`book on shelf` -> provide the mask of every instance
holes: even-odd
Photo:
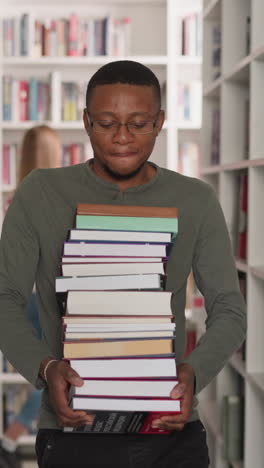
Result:
[[[244,397],[241,395],[224,395],[222,403],[222,427],[223,445],[223,449],[222,453],[224,459],[231,463],[243,460],[243,436],[244,432],[243,428],[244,424]]]
[[[164,274],[164,265],[160,262],[151,262],[145,263],[142,261],[141,263],[137,262],[133,262],[129,263],[129,258],[128,262],[98,263],[62,263],[62,276],[95,276],[120,275],[143,274]]]
[[[215,107],[212,112],[212,120],[211,141],[211,164],[214,165],[218,165],[220,162],[220,109],[219,107]]]
[[[83,378],[90,378],[111,379],[115,378],[142,379],[146,379],[150,378],[156,379],[161,378],[176,379],[176,366],[174,357],[152,357],[148,358],[144,357],[126,358],[93,359],[69,359],[71,367]]]
[[[121,17],[114,17],[113,15],[101,16],[86,16],[82,17],[73,12],[66,17],[49,17],[36,18],[32,13],[24,13],[21,15],[16,15],[3,19],[2,26],[2,31],[3,53],[5,57],[22,56],[30,56],[36,58],[43,56],[57,57],[67,56],[72,57],[110,55],[114,56],[123,55],[129,55],[131,48],[131,31],[132,23],[131,18],[127,16]]]
[[[248,204],[248,174],[242,173],[239,177],[239,204],[238,223],[238,227],[237,250],[237,255],[239,259],[245,260],[247,257],[247,226]]]
[[[16,167],[17,169],[17,165],[18,151],[17,144],[13,143],[9,144],[5,143],[3,143],[2,148],[2,185],[6,186],[10,185],[14,188],[16,184],[17,172]]]
[[[179,124],[186,122],[191,122],[199,126],[201,125],[202,109],[202,84],[200,80],[195,80],[189,83],[181,82],[178,83],[178,116]]]
[[[15,122],[19,121],[23,122],[28,120],[39,121],[48,120],[50,113],[50,86],[48,82],[33,78],[26,80],[18,80],[12,76],[8,75],[4,75],[2,79],[3,87],[3,106],[2,113],[4,121],[11,121]]]
[[[201,13],[194,13],[189,15],[182,18],[181,21],[181,35],[182,39],[181,44],[181,54],[189,56],[202,56],[202,22]]]
[[[182,174],[190,177],[194,177],[199,178],[199,161],[200,157],[199,146],[197,143],[191,142],[184,142],[179,144],[179,156],[178,171]]]
[[[171,391],[177,382],[176,378],[173,380],[151,379],[147,380],[133,379],[113,379],[115,380],[107,379],[96,379],[84,378],[84,384],[80,387],[71,386],[70,397],[76,396],[91,397],[97,396],[100,397],[112,397],[143,398],[169,398]]]
[[[118,294],[114,291],[106,291],[102,290],[98,291],[77,291],[69,290],[67,296],[66,308],[65,311],[66,315],[86,315],[90,313],[97,315],[115,316],[116,315],[129,316],[140,315],[163,316],[171,317],[171,299],[172,293],[168,291],[118,291]]]
[[[163,338],[159,339],[155,338],[141,339],[125,339],[89,341],[64,341],[63,345],[64,353],[64,358],[68,359],[77,358],[83,358],[118,357],[125,356],[129,357],[140,356],[148,356],[153,355],[157,356],[164,355],[169,355],[173,356],[173,339],[169,338]]]
[[[220,77],[221,73],[221,54],[222,54],[221,50],[222,46],[221,29],[221,25],[219,24],[215,24],[212,28],[212,80],[215,80]]]

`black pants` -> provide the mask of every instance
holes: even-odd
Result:
[[[208,468],[209,464],[208,452],[205,429],[200,421],[195,421],[187,424],[182,431],[175,431],[168,435],[141,435],[133,434],[129,435],[79,434],[64,433],[58,430],[41,429],[38,433],[36,443],[36,450],[39,468],[55,468],[59,467],[78,468],[108,467],[119,468]]]

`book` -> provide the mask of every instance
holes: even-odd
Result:
[[[243,427],[244,411],[243,396],[239,395],[224,395],[222,403],[222,424],[223,446],[223,458],[230,463],[242,460],[243,458],[243,434],[244,432]]]
[[[171,357],[156,357],[146,358],[139,358],[91,359],[69,359],[70,366],[82,377],[111,379],[116,378],[141,378],[145,379],[150,378],[177,378],[175,358]]]
[[[86,378],[83,385],[79,387],[72,386],[70,392],[70,397],[82,396],[117,397],[127,397],[134,398],[138,397],[143,398],[170,398],[170,392],[177,383],[177,379],[171,380],[127,380],[121,379],[109,380],[99,379],[95,380]]]
[[[69,263],[121,263],[142,262],[147,263],[147,262],[151,263],[155,262],[166,263],[167,259],[167,257],[115,257],[98,257],[100,256],[95,257],[85,256],[84,257],[78,256],[63,256],[62,259],[62,264]]]
[[[162,288],[163,280],[162,275],[156,274],[136,274],[134,275],[126,275],[104,276],[69,277],[60,277],[56,278],[56,292],[65,292],[71,289],[74,290],[125,290],[129,289],[131,290],[150,289],[157,290]]]
[[[237,251],[237,256],[241,259],[246,259],[247,255],[247,227],[248,205],[248,174],[241,174],[239,182],[239,212],[238,216],[239,220],[238,232]]]
[[[97,358],[102,357],[139,356],[162,355],[173,355],[173,340],[168,338],[162,339],[154,339],[150,338],[148,339],[115,340],[89,341],[76,342],[68,341],[64,342],[64,358],[68,359],[77,358]]]
[[[64,242],[63,255],[65,256],[69,255],[74,256],[101,256],[142,257],[166,257],[168,254],[168,244],[129,243],[109,242],[94,242],[84,241],[80,242],[74,241]]]
[[[79,410],[102,410],[107,411],[111,410],[128,411],[148,411],[169,412],[176,413],[180,412],[180,400],[175,400],[167,398],[162,399],[130,398],[119,398],[113,397],[101,398],[83,397],[73,396],[71,404],[72,409]]]
[[[63,324],[66,332],[78,332],[82,333],[103,332],[103,333],[110,332],[133,332],[140,331],[138,332],[147,331],[168,331],[173,332],[175,329],[175,323],[149,323],[147,317],[145,322],[139,323],[131,323],[128,320],[127,323],[111,323],[111,319],[106,323],[100,323],[98,320],[98,323],[71,323]]]
[[[67,295],[66,314],[85,315],[91,313],[94,315],[106,315],[110,316],[115,315],[132,315],[171,316],[171,305],[170,305],[172,293],[168,291],[119,291],[118,293],[111,291],[75,291],[69,290]],[[139,275],[140,278],[146,275]]]
[[[169,331],[159,330],[161,331],[150,331],[146,330],[142,331],[103,331],[99,330],[97,331],[83,332],[79,330],[75,330],[71,331],[66,330],[64,334],[64,340],[75,341],[87,340],[114,339],[119,339],[142,338],[169,338],[173,339],[173,332]]]
[[[117,230],[143,231],[158,232],[167,232],[171,233],[173,238],[176,236],[178,229],[178,218],[167,218],[135,216],[124,216],[94,215],[76,215],[76,229],[93,229],[98,230],[102,229]]]
[[[142,411],[115,411],[93,411],[94,418],[92,424],[82,426],[75,428],[67,427],[63,428],[65,432],[73,432],[82,433],[86,432],[91,433],[120,433],[157,434],[169,434],[170,431],[152,427],[152,421],[158,419],[162,416],[178,413],[180,411],[166,412],[148,412],[144,410]],[[90,409],[88,414],[91,414]]]
[[[82,325],[87,324],[89,327],[94,324],[97,326],[104,327],[108,326],[113,326],[113,324],[122,324],[122,326],[129,324],[133,325],[138,324],[140,327],[147,319],[148,326],[153,326],[155,325],[160,326],[161,323],[163,327],[166,324],[171,325],[172,317],[173,316],[165,316],[137,315],[80,315],[74,314],[76,315],[69,315],[61,317],[65,325],[69,324],[74,325]],[[176,324],[172,324],[174,326]]]
[[[164,274],[164,267],[161,262],[137,263],[136,262],[126,263],[122,262],[120,263],[114,262],[116,263],[99,263],[62,263],[62,276],[91,276],[117,275],[140,274],[149,274],[151,273]]]
[[[144,243],[152,242],[156,243],[160,242],[165,243],[171,243],[171,234],[164,232],[150,232],[132,231],[134,232],[126,231],[95,230],[77,229],[71,229],[69,233],[69,240],[77,240],[82,241],[86,240],[103,241],[116,241],[139,242],[146,242]]]
[[[77,206],[77,215],[86,215],[109,216],[139,217],[169,218],[178,218],[178,209],[174,207],[164,207],[142,206],[117,205],[107,204],[97,204],[79,203]]]

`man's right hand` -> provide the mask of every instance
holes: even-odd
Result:
[[[83,380],[70,366],[66,361],[52,361],[47,369],[46,374],[47,383],[48,387],[49,399],[57,416],[59,425],[65,427],[65,426],[76,427],[87,424],[91,424],[93,421],[93,416],[86,413],[86,411],[73,410],[69,407],[68,398],[68,394],[70,385],[78,386],[78,387],[83,385]]]

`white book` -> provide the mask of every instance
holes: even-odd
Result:
[[[62,264],[62,276],[94,276],[117,275],[140,274],[152,274],[150,273],[164,274],[164,268],[162,262],[142,263],[144,262],[138,263],[133,262],[129,263],[119,263],[116,262],[112,263],[81,263],[73,264],[75,263]]]
[[[164,258],[160,257],[98,257],[86,256],[82,257],[70,256],[63,256],[62,259],[62,264],[67,263],[129,263],[133,262],[138,263],[138,262],[151,263],[155,263],[159,262],[162,263]]]
[[[123,325],[130,324],[132,325],[137,324],[142,324],[147,320],[149,324],[165,325],[171,323],[172,317],[170,316],[161,316],[127,315],[118,315],[114,316],[106,315],[85,315],[81,316],[76,314],[77,315],[71,315],[63,316],[63,325],[70,326],[77,325],[75,326],[86,325],[90,326],[93,325],[97,327],[101,326],[105,327],[109,323],[111,327],[115,324],[119,324]]]
[[[78,255],[83,256],[122,256],[151,257],[166,257],[167,253],[166,249],[166,245],[160,244],[150,244],[114,243],[81,242],[64,242],[64,248],[63,255],[69,255],[74,256]]]
[[[126,275],[104,276],[68,277],[62,277],[56,278],[56,292],[65,292],[71,290],[125,290],[156,289],[160,289],[162,286],[161,276],[157,274],[149,274],[143,275],[137,274],[139,275]]]
[[[120,339],[125,338],[123,339],[140,338],[169,338],[173,339],[175,337],[171,331],[124,331],[120,332],[116,331],[104,331],[98,330],[100,331],[79,332],[81,331],[66,331],[64,339],[65,341],[69,340],[71,341],[76,340],[111,339]]]
[[[96,315],[149,315],[160,315],[171,316],[171,308],[170,304],[171,300],[171,292],[167,291],[102,291],[74,291],[70,290],[68,293],[67,302],[66,313],[69,314],[85,315],[89,314]],[[139,275],[141,279],[143,275]]]
[[[148,331],[159,331],[157,332],[166,331],[175,331],[175,323],[150,323],[146,322],[140,323],[107,323],[103,324],[99,323],[90,323],[92,324],[81,323],[65,324],[66,332],[114,332],[132,332],[141,331],[139,332]]]
[[[77,410],[99,410],[130,411],[138,411],[169,412],[180,412],[180,400],[167,399],[165,400],[146,399],[114,398],[100,398],[78,397],[74,396],[72,400],[71,407]]]
[[[138,397],[158,397],[169,398],[172,389],[177,384],[177,380],[100,380],[92,380],[86,379],[81,387],[71,387],[71,394],[77,396],[101,396]]]
[[[70,359],[70,365],[81,377],[98,378],[155,378],[170,377],[175,378],[177,377],[175,358],[137,358],[132,359],[128,358],[129,359]]]
[[[171,242],[171,234],[167,233],[134,231],[122,231],[100,230],[73,229],[70,231],[69,238],[71,240],[76,240],[83,241],[87,240],[102,241],[115,241],[138,242],[160,242],[167,243]]]

